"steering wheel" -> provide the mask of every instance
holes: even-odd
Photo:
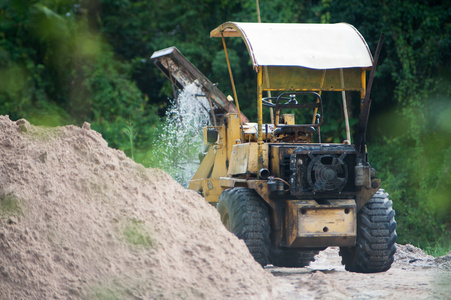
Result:
[[[290,99],[291,98],[283,97],[265,97],[267,98],[262,98],[262,102],[263,106],[273,108],[277,107],[276,106],[276,104],[269,101],[267,100],[277,100],[278,98],[282,100],[286,100],[289,101]]]

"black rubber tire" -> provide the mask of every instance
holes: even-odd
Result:
[[[225,190],[220,196],[217,207],[223,223],[228,230],[244,241],[255,260],[263,266],[269,264],[270,248],[270,228],[268,207],[262,198],[253,190],[242,187]]]
[[[345,265],[345,269],[352,272],[371,273],[383,272],[389,270],[394,260],[394,255],[396,251],[396,241],[397,237],[396,230],[395,212],[392,208],[392,202],[388,197],[389,195],[383,189],[379,189],[369,202],[365,204],[358,213],[357,228],[357,239],[356,246],[352,247],[340,247],[340,254],[342,257],[342,264]]]
[[[299,268],[307,266],[316,259],[314,258],[318,251],[305,250],[291,249],[277,249],[273,246],[271,249],[271,261],[274,266],[283,267],[288,267]]]

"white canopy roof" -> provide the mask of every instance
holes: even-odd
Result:
[[[351,25],[346,23],[330,24],[299,24],[251,23],[226,22],[210,32],[211,37],[242,37],[246,44],[254,66],[293,66],[317,69],[360,68],[367,68],[372,66],[372,56],[368,46],[361,34]]]

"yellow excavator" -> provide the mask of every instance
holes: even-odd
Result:
[[[379,40],[374,59],[362,35],[352,26],[346,23],[332,24],[284,24],[226,22],[210,32],[210,36],[222,39],[234,95],[227,97],[173,47],[155,52],[151,58],[178,89],[196,81],[208,98],[214,126],[205,127],[203,133],[207,150],[196,173],[190,182],[189,189],[196,191],[217,207],[224,225],[239,238],[244,240],[250,252],[262,266],[269,264],[285,267],[302,267],[308,265],[318,252],[330,246],[339,246],[343,264],[348,271],[370,273],[387,271],[391,266],[396,248],[396,223],[392,202],[388,197],[368,160],[366,141],[366,131],[371,101],[369,96],[383,36]],[[256,97],[257,119],[255,123],[249,121],[240,111],[225,39],[230,37],[242,38],[248,50],[253,67],[257,74],[257,93]],[[347,138],[339,143],[324,143],[321,139],[321,126],[328,121],[323,118],[322,92],[341,92]],[[351,141],[346,95],[350,90],[360,94],[360,116]],[[297,122],[298,116],[307,116],[301,122]],[[264,123],[264,115],[269,122]]]

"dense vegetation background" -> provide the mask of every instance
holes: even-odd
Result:
[[[218,0],[115,0],[3,0],[0,4],[0,114],[9,114],[11,119],[27,118],[32,124],[52,126],[90,122],[93,128],[101,133],[111,146],[122,149],[145,165],[151,164],[158,135],[172,91],[170,84],[149,60],[153,51],[172,46],[176,47],[227,94],[231,94],[221,41],[209,38],[209,32],[225,20],[257,22],[256,1]],[[377,169],[386,189],[391,194],[397,214],[399,242],[416,244],[436,255],[450,250],[451,204],[451,59],[451,7],[447,1],[405,0],[380,1],[368,0],[259,0],[262,22],[315,22],[324,23],[347,22],[352,24],[362,33],[373,52],[381,32],[386,34],[372,93],[373,102],[369,146],[372,164]],[[249,117],[254,117],[255,73],[250,67],[244,44],[238,39],[229,39],[230,55],[242,108]],[[331,108],[325,117],[332,121],[323,129],[331,136],[344,136],[338,109]],[[331,97],[330,106],[336,101]]]

